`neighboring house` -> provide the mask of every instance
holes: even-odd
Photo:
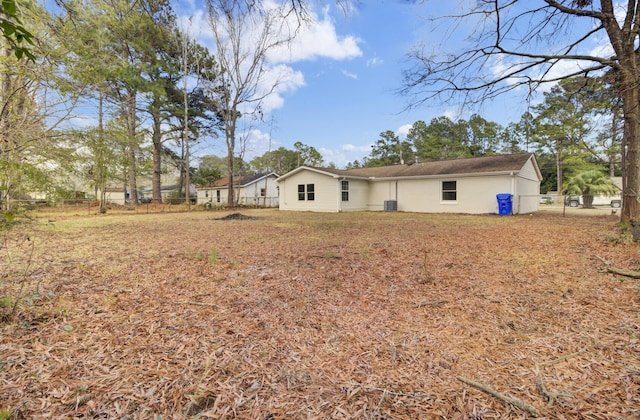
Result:
[[[163,203],[167,203],[173,200],[177,199],[180,193],[180,184],[173,184],[167,185],[161,184],[161,199]],[[140,201],[144,203],[151,202],[152,198],[152,186],[146,186],[138,189],[138,197]],[[196,196],[196,191],[195,187],[191,184],[190,191],[190,196],[193,203]],[[184,192],[180,195],[184,198]]]
[[[276,183],[278,175],[272,172],[268,174],[261,173],[259,174],[235,176],[233,181],[234,185],[235,203],[241,205],[256,205],[268,207],[278,207],[278,187]],[[229,204],[228,195],[229,177],[225,177],[207,186],[197,188],[197,204],[205,204],[209,203],[214,206],[220,206]]]
[[[117,204],[124,205],[129,196],[128,192],[122,187],[105,187],[105,201],[108,203],[112,203]],[[101,195],[100,189],[96,198],[100,199]]]
[[[509,155],[504,155],[400,165],[342,170],[328,168],[300,167],[278,178],[281,210],[312,211],[324,212],[396,210],[410,212],[445,213],[468,213],[475,214],[498,213],[497,194],[512,194],[512,213],[530,213],[538,210],[540,182],[542,178],[535,155],[528,153]]]

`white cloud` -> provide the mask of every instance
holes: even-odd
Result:
[[[358,75],[350,72],[344,69],[342,69],[341,72],[345,77],[351,78],[355,80],[359,79],[358,78]]]
[[[271,90],[275,86],[271,94],[265,97],[261,104],[263,114],[269,114],[274,110],[283,107],[285,101],[283,95],[289,92],[293,92],[305,85],[304,75],[300,72],[284,64],[282,64],[269,68],[260,81],[256,96],[265,94]],[[245,112],[252,112],[256,104],[247,102],[246,107],[241,107],[240,111]]]
[[[346,164],[349,160],[347,156],[350,155],[343,150],[337,149],[330,149],[322,147],[317,150],[322,154],[324,161],[324,166],[328,165],[333,162],[338,168],[342,168],[346,166]]]
[[[397,129],[395,134],[402,138],[406,138],[407,135],[409,131],[413,126],[413,124],[406,124],[401,126]]]
[[[366,65],[368,67],[372,67],[380,65],[384,63],[384,61],[380,58],[376,56],[372,58],[367,60]]]
[[[448,109],[443,112],[443,116],[447,117],[448,118],[453,121],[455,121],[459,118],[460,114],[458,111],[459,110]]]
[[[369,153],[371,149],[371,145],[370,144],[362,146],[358,146],[351,144],[344,144],[340,149],[346,152],[354,152],[361,153],[363,152],[368,154]]]
[[[358,146],[351,144],[345,144],[337,149],[333,149],[321,147],[318,150],[322,155],[326,166],[327,164],[333,163],[339,168],[344,168],[348,163],[352,163],[356,160],[362,162],[364,157],[368,156],[371,151],[371,144],[369,144]]]
[[[244,140],[244,160],[248,162],[257,156],[261,156],[269,150],[270,142],[270,135],[258,129],[252,129],[238,137]],[[273,141],[270,146],[273,150]]]
[[[358,44],[362,41],[358,38],[350,35],[346,36],[338,36],[334,24],[329,14],[328,6],[324,11],[321,21],[316,14],[312,14],[310,22],[305,22],[298,28],[298,22],[291,22],[289,28],[297,28],[293,41],[288,45],[272,50],[269,54],[270,61],[278,63],[283,62],[293,62],[323,58],[327,58],[335,60],[346,60],[361,56],[362,52]]]
[[[177,26],[188,34],[192,39],[196,39],[209,48],[213,47],[214,36],[205,10],[192,9],[191,15],[181,15],[177,16]]]

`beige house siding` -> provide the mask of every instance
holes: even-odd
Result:
[[[539,210],[539,199],[540,195],[539,190],[539,185],[535,185],[531,180],[519,176],[517,179],[517,187],[514,199],[513,209],[514,213],[530,213]]]
[[[512,188],[510,178],[502,176],[489,176],[485,175],[481,177],[467,176],[450,176],[439,178],[405,179],[393,181],[372,182],[369,210],[384,210],[384,201],[396,199],[395,192],[397,183],[397,210],[408,212],[457,213],[497,213],[497,204],[496,193],[511,193]],[[453,201],[442,201],[442,181],[456,181],[456,191],[457,199]]]
[[[338,212],[338,206],[336,194],[338,186],[335,178],[309,170],[301,171],[289,177],[282,182],[279,182],[280,192],[280,209],[287,210],[307,211],[330,212]],[[315,196],[313,202],[306,200],[298,200],[298,185],[304,184],[306,192],[306,186],[310,184],[314,184]]]
[[[397,200],[398,182],[397,180],[382,180],[369,183],[369,195],[368,210],[375,211],[379,211],[384,210],[384,201]]]
[[[513,210],[514,214],[523,213],[531,213],[539,210],[539,200],[540,190],[539,179],[542,179],[538,169],[531,158],[527,162],[517,174],[515,190],[511,193],[514,194],[513,201]]]
[[[536,170],[535,166],[533,164],[532,160],[529,160],[518,173],[518,176],[524,179],[533,181],[537,181],[539,175]]]
[[[342,201],[342,185],[343,177],[336,180],[337,193],[338,207],[339,211],[365,211],[369,209],[367,205],[369,197],[369,182],[364,180],[350,179],[343,179],[349,183],[349,194],[348,201]]]

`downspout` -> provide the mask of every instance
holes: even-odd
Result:
[[[515,183],[516,178],[516,174],[513,172],[510,173],[511,179],[511,189],[512,199],[516,199],[516,181]],[[517,202],[518,209],[517,214],[521,213],[520,212],[520,201],[518,197],[518,204]],[[512,215],[513,213],[513,208],[512,210]]]
[[[395,202],[396,200],[395,208],[397,212],[399,206],[398,203],[398,180],[396,180],[395,183]]]
[[[341,199],[342,191],[341,189],[342,181],[345,180],[345,177],[341,177],[343,178],[338,178],[337,189],[337,206],[338,212],[342,212],[342,207],[341,203],[342,203]]]

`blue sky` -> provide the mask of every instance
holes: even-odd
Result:
[[[460,109],[457,104],[430,103],[406,112],[407,99],[396,93],[402,84],[402,70],[408,66],[407,53],[420,42],[436,52],[441,44],[443,54],[449,48],[455,48],[471,28],[456,28],[455,37],[442,34],[427,18],[431,16],[452,14],[465,1],[443,2],[413,2],[397,0],[368,0],[346,15],[331,2],[313,2],[315,23],[302,31],[288,51],[275,51],[270,56],[269,64],[288,75],[287,80],[264,104],[266,123],[252,127],[246,150],[245,160],[282,146],[291,150],[297,140],[321,151],[326,163],[334,163],[339,167],[367,156],[382,131],[391,130],[402,136],[414,121],[423,120],[428,123],[432,118],[445,115],[453,119],[468,118],[474,111],[487,119],[504,125],[519,120],[521,114],[526,111],[525,92],[511,97],[502,97],[480,109]],[[205,10],[191,0],[181,0],[176,8],[183,22],[190,16],[190,32],[206,46],[213,45]],[[224,156],[226,151],[223,138],[205,142],[194,150],[194,155],[213,154]]]

